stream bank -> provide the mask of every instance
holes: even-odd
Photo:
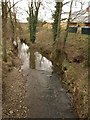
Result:
[[[36,70],[32,69],[29,69],[29,64],[26,63],[29,61],[28,58],[29,52],[27,52],[28,50],[27,51],[23,51],[22,58],[21,57],[22,64],[20,68],[16,67],[18,68],[18,70],[14,70],[16,72],[12,72],[13,70],[10,70],[10,75],[9,73],[7,77],[6,75],[7,80],[5,79],[6,84],[7,85],[5,86],[8,91],[6,93],[6,97],[3,105],[4,110],[7,110],[4,112],[3,110],[3,117],[36,117],[40,117],[40,113],[39,115],[38,112],[35,111],[35,109],[40,112],[41,111],[45,108],[45,115],[43,111],[41,118],[42,116],[47,117],[48,112],[49,114],[48,118],[49,116],[50,118],[53,114],[53,117],[57,116],[58,118],[64,116],[65,118],[65,113],[67,113],[67,114],[66,118],[70,117],[71,119],[72,117],[76,118],[76,113],[74,113],[73,105],[71,105],[72,101],[70,101],[71,98],[68,98],[67,93],[64,89],[62,90],[63,87],[59,85],[61,85],[60,80],[60,76],[58,76],[52,73],[52,71],[49,72],[49,75],[46,70],[40,69],[44,67],[40,66],[38,66]],[[42,63],[38,65],[43,65],[44,61],[44,60],[48,62],[49,63],[47,59],[51,59],[50,55],[51,51],[48,52],[48,49],[44,49],[44,51],[41,50],[44,48],[40,46],[40,49],[37,50],[35,46],[34,47],[35,51],[41,51],[40,53],[42,53],[42,56],[40,58],[40,54],[36,53],[37,55],[35,56],[39,56],[41,62]],[[12,82],[13,85],[16,84],[17,88],[16,92],[15,90],[16,88],[15,86],[14,89],[10,87]],[[10,97],[11,91],[13,92],[14,91],[15,96],[14,100],[12,100],[13,93]],[[23,109],[18,108],[21,103],[22,100],[23,102],[22,106],[24,106]],[[68,107],[69,108],[64,107],[64,109],[60,109],[59,107],[61,106],[63,107],[66,103]],[[10,103],[7,107],[8,102],[13,103],[11,104],[16,103],[12,107]],[[67,84],[67,82],[65,82],[64,85],[69,86],[71,85],[71,83]],[[72,87],[77,87],[73,83],[70,89],[69,87],[69,91]],[[19,74],[20,76],[20,78],[18,80],[16,74]],[[20,98],[19,95],[16,93],[20,92],[22,90]],[[59,93],[63,94],[63,97],[61,98],[60,97]],[[59,109],[55,111],[51,111],[56,108],[57,108]],[[72,92],[76,93],[76,97],[77,95],[77,94],[75,88],[74,89],[75,91]],[[64,101],[60,99],[68,100],[64,103]],[[42,57],[43,56],[46,57],[45,59],[42,59]],[[51,100],[52,102],[56,104],[53,104],[50,103]],[[47,83],[49,82],[50,87],[49,85],[44,83]],[[41,104],[42,106],[40,110],[39,109]],[[21,70],[23,74],[24,73],[22,77]],[[14,79],[17,82],[13,82]],[[55,83],[55,87],[53,83],[53,81]],[[38,97],[37,95],[37,91],[39,95]],[[32,101],[36,99],[38,101]],[[10,83],[7,82],[9,79]],[[31,102],[28,103],[29,99]],[[49,106],[48,105],[50,106],[50,108],[45,106]],[[45,103],[43,107],[43,105],[44,101]],[[65,112],[65,110],[67,111],[68,109],[68,112]],[[55,93],[56,94],[58,95],[56,97]],[[17,66],[21,64],[19,62],[19,64]],[[52,66],[51,63],[49,65]],[[16,105],[17,103],[17,107],[16,109]],[[48,66],[47,65],[45,62],[46,66]],[[20,84],[18,82],[19,80]],[[45,85],[45,86],[42,85],[46,84]],[[50,66],[50,68],[49,71],[51,68]],[[58,90],[60,89],[61,91]],[[78,96],[79,98],[79,93]],[[56,101],[59,100],[58,102]],[[40,91],[39,89],[40,87]],[[55,91],[56,88],[56,92]],[[33,103],[33,107],[32,105]],[[29,109],[28,107],[29,105]],[[11,107],[11,111],[10,109]],[[45,68],[45,65],[44,66]],[[20,71],[20,74],[19,73]],[[33,92],[30,92],[31,91]],[[36,94],[33,94],[34,93]],[[30,97],[31,96],[33,97]],[[7,98],[9,99],[6,99]],[[53,97],[53,100],[52,99]],[[69,100],[69,103],[68,101]]]
[[[67,66],[67,70],[66,70],[64,75],[64,79],[62,79],[62,82],[67,90],[72,94],[73,98],[73,102],[79,117],[82,118],[87,118],[88,116],[88,43],[89,37],[86,35],[78,33],[69,33],[68,36],[66,44],[66,51],[70,62],[64,61],[67,63],[63,63]],[[51,54],[52,50],[53,40],[52,28],[47,28],[47,27],[42,25],[42,26],[37,27],[38,31],[36,34],[36,42],[34,47],[33,45],[33,48],[40,52],[43,55],[51,61],[52,61],[51,56],[52,56]],[[25,32],[22,33],[24,33],[23,35],[24,37],[22,38],[26,40],[23,41],[28,45],[29,45],[30,39],[28,30],[24,27],[23,27]],[[65,33],[65,29],[63,27],[61,31],[61,35],[60,38],[62,44],[63,42],[63,41]],[[24,26],[26,26],[25,24]],[[28,36],[27,34],[28,32]]]
[[[24,99],[25,94],[26,90],[25,85],[26,81],[23,76],[20,70],[21,62],[20,58],[15,56],[13,60],[14,66],[11,65],[10,61],[6,63],[3,62],[2,65],[2,116],[3,120],[5,118],[9,119],[10,118],[24,118],[26,115],[27,107],[25,106]]]
[[[63,85],[73,97],[73,104],[77,112],[79,117],[82,118],[87,118],[88,116],[88,76],[87,78],[88,74],[88,69],[86,65],[87,65],[87,59],[84,52],[83,56],[82,54],[81,56],[82,49],[80,48],[78,48],[80,52],[78,54],[77,51],[76,51],[75,55],[70,56],[70,53],[68,53],[69,59],[70,60],[65,62],[67,63],[63,63],[66,65],[67,69],[64,73],[63,75],[63,79],[61,79],[61,80],[63,84]],[[52,53],[51,55],[52,49],[52,47],[50,46],[47,47],[47,46],[39,44],[40,43],[35,43],[37,44],[33,45],[33,49],[34,49],[40,52],[40,53],[51,61],[53,61],[52,58]],[[58,69],[57,71],[59,71]]]
[[[29,66],[29,61],[30,55],[28,51],[28,47],[24,44],[21,46],[21,50],[19,54],[19,59],[18,57],[14,57],[14,65],[12,68],[10,63],[6,63],[6,65],[3,61],[3,99],[2,106],[3,110],[2,111],[2,117],[5,118],[77,118],[77,115],[75,111],[74,110],[71,99],[67,93],[67,91],[63,89],[63,88],[60,82],[59,77],[57,74],[52,73],[52,64],[46,57],[42,56],[39,52],[35,52],[34,56],[37,56],[33,58],[36,58],[34,64],[35,69],[31,69]]]
[[[75,108],[77,112],[79,117],[82,118],[88,118],[88,111],[89,113],[88,108],[88,73],[87,62],[87,58],[85,58],[86,56],[84,58],[84,55],[82,55],[79,53],[73,57],[71,58],[70,52],[68,56],[69,57],[70,57],[68,62],[68,60],[64,61],[63,66],[67,67],[66,68],[66,69],[62,74],[62,78],[61,80],[63,84],[63,88],[64,86],[66,90],[67,89],[70,94],[72,95],[74,108]],[[53,61],[52,58],[52,46],[50,49],[50,47],[48,48],[44,46],[44,51],[43,49],[43,45],[40,49],[42,54],[46,56],[49,60]],[[55,68],[56,73],[59,74],[59,65],[56,70]],[[40,46],[39,44],[38,46]],[[58,64],[57,62],[56,64]]]
[[[58,73],[53,72],[53,65],[51,61],[50,61],[44,56],[38,52],[34,50],[34,51],[30,49],[30,53],[26,51],[29,49],[26,44],[23,43],[21,49],[20,55],[23,65],[22,63],[21,70],[26,80],[26,92],[27,90],[25,97],[25,104],[28,108],[27,115],[28,118],[65,118],[77,118],[77,115],[73,107],[70,95],[68,95],[67,91],[62,87],[62,83],[60,81],[60,77],[56,74]],[[32,66],[29,66],[30,65]]]

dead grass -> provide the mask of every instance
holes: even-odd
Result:
[[[88,113],[88,69],[84,67],[83,68],[83,63],[78,64],[74,63],[71,63],[68,67],[68,69],[65,74],[65,77],[63,83],[64,81],[64,85],[65,83],[68,89],[70,93],[71,92],[73,96],[73,100],[76,108],[76,110],[78,113],[79,117],[86,117]]]

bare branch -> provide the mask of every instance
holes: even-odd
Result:
[[[23,0],[20,0],[18,1],[11,6],[7,12],[7,13],[10,12],[11,9],[18,3],[22,1]]]
[[[71,2],[69,1],[64,3],[63,2],[63,6],[69,4]]]

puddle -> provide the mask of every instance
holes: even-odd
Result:
[[[32,51],[28,52],[29,51],[29,47],[24,43],[22,45],[19,41],[19,48],[18,46],[19,51],[18,49],[19,53],[19,56],[22,62],[22,64],[21,69],[26,70],[24,69],[29,69],[30,67],[29,68],[30,64],[32,66],[33,64],[33,68],[37,70],[49,71],[52,72],[52,62],[47,59],[46,57],[42,56],[39,52],[31,53],[30,52]]]

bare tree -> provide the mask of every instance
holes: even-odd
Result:
[[[70,3],[70,1],[64,3],[62,2],[56,2],[56,7],[55,5],[56,8],[55,13],[53,15],[54,20],[53,27],[53,34],[54,44],[57,44],[56,47],[57,48],[59,49],[61,46],[61,42],[60,37],[61,31],[60,33],[61,29],[61,22],[64,20],[66,20],[66,18],[62,19],[64,18],[61,18],[62,13],[63,15],[63,9],[62,11],[63,6],[64,6]]]
[[[7,49],[6,50],[7,43],[6,45],[7,41],[7,34],[8,30],[7,27],[8,21],[9,19],[11,23],[11,27],[12,33],[11,32],[12,36],[12,44],[14,40],[16,40],[17,35],[16,37],[16,21],[17,23],[16,18],[16,13],[14,9],[14,7],[17,3],[21,1],[22,0],[20,0],[15,3],[14,4],[14,0],[13,0],[13,4],[12,6],[10,0],[9,1],[5,0],[2,0],[2,38],[3,38],[2,42],[3,48],[2,46],[3,54],[3,59],[6,63],[7,61],[7,51],[6,53]],[[13,13],[11,10],[13,7]]]
[[[3,61],[7,62],[7,55],[6,48],[7,34],[7,0],[5,0],[5,2],[2,1],[2,38],[3,38],[2,42],[3,48],[2,46],[3,54]]]
[[[62,2],[58,3],[60,4],[59,14],[58,19],[58,23],[57,32],[57,36],[56,38],[57,44],[56,46],[59,50],[60,46],[60,35],[61,25],[60,27],[61,21],[61,17],[63,4]]]
[[[64,38],[64,41],[63,48],[65,48],[65,44],[68,36],[68,30],[71,17],[72,12],[72,8],[73,2],[75,0],[71,0],[70,7],[69,16],[67,22],[66,30]]]
[[[14,0],[13,1],[13,12],[10,8],[12,8],[12,6],[10,0],[9,0],[9,9],[8,7],[9,11],[8,13],[10,17],[10,19],[11,27],[10,25],[11,29],[11,37],[12,43],[11,43],[12,45],[12,50],[15,51],[14,47],[17,47],[18,43],[17,45],[17,31],[16,30],[17,26],[16,13],[14,6],[15,5]],[[15,41],[16,43],[16,45],[13,44]]]
[[[52,55],[53,59],[53,65],[57,68],[59,68],[60,75],[62,72],[62,63],[64,58],[63,57],[63,52],[61,48],[61,42],[60,38],[61,28],[61,16],[62,12],[63,2],[60,2],[56,3],[56,12],[59,6],[58,15],[55,16],[55,18],[57,22],[55,26],[57,26],[53,29],[56,29],[56,37],[54,43],[52,54],[53,56]],[[57,15],[57,12],[56,13]]]
[[[29,22],[30,36],[30,40],[33,44],[35,42],[36,36],[36,30],[38,18],[38,14],[41,3],[39,0],[38,1],[38,2],[35,0],[31,0],[31,2],[29,2]]]
[[[41,3],[39,0],[38,1],[34,0],[31,0],[28,5],[29,9],[29,14],[28,12],[29,16],[29,20],[28,18],[29,23],[30,37],[30,42],[34,44],[36,39],[36,29],[38,20],[38,16],[39,10]],[[30,68],[34,69],[35,67],[35,58],[34,51],[30,43],[30,59],[29,57],[30,63]]]

